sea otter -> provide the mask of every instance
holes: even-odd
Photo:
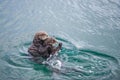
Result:
[[[62,45],[62,43],[59,43],[60,44],[56,47],[53,46],[53,44],[58,43],[55,39],[51,37],[49,37],[47,33],[43,31],[39,32],[37,32],[34,37],[32,45],[28,48],[28,52],[34,57],[41,57],[45,59],[46,59],[51,55],[49,54],[54,54],[61,49]]]

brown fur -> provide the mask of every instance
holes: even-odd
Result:
[[[36,57],[40,57],[40,56],[46,59],[51,55],[49,54],[54,54],[55,53],[61,49],[62,45],[61,42],[57,47],[53,47],[53,44],[58,42],[53,38],[52,37],[48,37],[48,34],[45,32],[37,32],[34,37],[33,42],[29,49],[28,48],[28,52],[33,56]]]
[[[37,32],[34,37],[33,42],[33,44],[37,47],[39,47],[42,43],[43,45],[43,41],[48,38],[48,34],[46,32],[42,31],[41,32]]]
[[[45,40],[43,45],[45,46],[48,45],[52,45],[56,43],[59,43],[52,37],[50,37]]]

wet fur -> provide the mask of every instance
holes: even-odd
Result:
[[[42,58],[46,59],[51,55],[49,54],[54,54],[61,49],[62,45],[61,43],[56,47],[54,47],[51,45],[57,42],[54,38],[52,38],[50,37],[44,40],[40,38],[47,37],[49,36],[45,33],[43,32],[41,33],[39,32],[35,34],[32,45],[28,48],[28,52],[34,57],[44,57]]]

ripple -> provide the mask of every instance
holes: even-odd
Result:
[[[26,69],[38,71],[42,72],[41,73],[49,75],[50,78],[56,79],[56,76],[60,77],[58,78],[64,80],[64,79],[73,80],[80,80],[78,79],[85,80],[96,80],[100,79],[102,80],[107,79],[111,79],[116,77],[119,73],[119,65],[118,61],[115,57],[108,55],[105,53],[100,52],[87,49],[78,49],[70,42],[64,39],[58,37],[57,40],[63,43],[63,45],[62,49],[59,53],[59,58],[62,62],[63,63],[62,68],[60,71],[60,73],[57,73],[53,71],[52,70],[53,74],[51,74],[51,72],[50,68],[45,66],[46,65],[41,65],[33,62],[29,59],[32,57],[28,56],[28,51],[27,53],[28,48],[32,42],[28,42],[22,43],[21,44],[17,46],[18,50],[18,51],[12,54],[4,56],[3,58],[8,64],[8,66],[15,68]],[[71,47],[66,47],[66,46],[70,46]],[[37,79],[35,76],[34,77]]]
[[[67,76],[71,76],[72,79],[83,79],[87,80],[96,79],[110,79],[114,77],[116,77],[116,70],[120,71],[119,70],[119,65],[118,61],[115,57],[108,55],[105,53],[95,51],[87,49],[78,49],[76,48],[70,49],[63,47],[60,53],[60,57],[63,63],[64,63],[63,66],[64,69],[61,70],[61,73]],[[69,46],[73,45],[66,41],[65,42],[69,44]],[[65,41],[60,39],[60,40],[64,42]]]
[[[7,55],[3,58],[5,62],[6,61],[8,64],[7,65],[11,67],[16,68],[27,69],[31,69],[30,65],[27,64],[28,61],[22,58],[18,58],[20,57],[13,55],[9,56],[11,55]]]
[[[28,46],[29,44],[27,43],[24,44],[23,43],[19,45],[17,47],[13,47],[14,48],[14,51],[11,52],[6,52],[5,56],[2,57],[3,60],[6,61],[8,66],[13,67],[13,68],[20,68],[20,69],[32,69],[32,65],[31,64],[34,64],[29,60],[31,57],[29,57],[27,52]],[[23,45],[22,45],[23,44]]]

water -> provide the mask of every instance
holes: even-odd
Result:
[[[33,0],[0,0],[0,80],[119,80],[120,70],[120,13],[120,0]],[[59,73],[52,71],[48,66],[38,64],[30,60],[28,54],[27,50],[32,42],[35,32],[43,30],[48,32],[51,36],[55,36],[58,41],[63,43],[62,49],[59,53],[58,58],[62,61],[63,67]]]

